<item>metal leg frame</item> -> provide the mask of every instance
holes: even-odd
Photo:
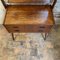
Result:
[[[45,41],[48,36],[48,33],[43,33],[45,34],[41,33],[42,36]],[[12,32],[12,39],[15,40],[14,34]]]
[[[42,36],[45,41],[46,39],[47,38],[49,34],[47,33],[43,33],[45,34],[41,33]]]
[[[47,33],[43,33],[45,34],[41,33],[42,36],[45,41],[46,39],[47,38],[49,34]],[[15,40],[14,34],[12,32],[12,39]]]
[[[12,39],[15,40],[18,35],[14,36],[13,32],[12,34]]]
[[[14,35],[12,32],[12,39],[15,40]]]

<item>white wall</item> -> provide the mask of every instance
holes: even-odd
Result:
[[[6,2],[8,2],[8,0],[3,0]]]
[[[2,3],[1,4],[1,0],[0,1],[0,24],[3,24],[4,19],[6,11]]]

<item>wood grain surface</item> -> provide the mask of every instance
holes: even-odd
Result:
[[[48,32],[51,26],[53,26],[53,17],[51,8],[47,6],[8,6],[7,9],[6,18],[4,24],[9,31],[10,32]]]

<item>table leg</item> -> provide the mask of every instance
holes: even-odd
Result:
[[[48,33],[43,33],[45,34],[41,33],[42,36],[45,41],[48,35]]]
[[[14,35],[12,32],[12,36],[13,40],[15,40]]]

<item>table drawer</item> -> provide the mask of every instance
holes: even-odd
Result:
[[[11,26],[6,26],[7,30],[10,32],[49,32],[52,26],[48,26],[36,25],[11,25],[13,26],[9,25]]]
[[[52,26],[46,25],[36,25],[34,29],[35,29],[35,32],[49,32],[51,30]]]
[[[19,32],[24,30],[24,27],[17,25],[9,25],[7,26],[8,25],[5,26],[9,33],[10,32]]]

